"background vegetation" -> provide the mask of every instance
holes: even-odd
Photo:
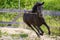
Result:
[[[25,9],[29,10],[32,9],[33,5],[38,1],[41,2],[45,2],[44,6],[44,10],[51,10],[60,11],[60,0],[20,0],[20,5],[20,9]],[[19,9],[19,3],[18,5],[19,1],[19,0],[0,0],[0,9],[4,9],[2,8],[8,9],[6,8],[11,9]],[[44,17],[46,21],[49,26],[58,27],[60,26],[60,17],[58,16],[50,16],[48,15]],[[10,13],[12,14],[6,13],[0,13],[0,21],[10,21],[18,14],[16,13],[14,14]],[[57,32],[55,33],[59,33],[59,31],[55,29],[54,29],[52,33]],[[22,22],[22,16],[21,18],[20,16],[21,19],[19,20],[20,19],[16,20],[20,22],[21,20]],[[0,24],[0,26],[5,26],[5,24],[3,25],[4,24]],[[44,27],[44,26],[43,25],[43,27]],[[45,30],[45,29],[44,28],[44,30]],[[57,31],[54,31],[55,30]]]
[[[22,8],[31,9],[33,6],[37,1],[40,2],[45,2],[44,7],[45,10],[56,10],[60,11],[60,0],[20,0],[20,8]],[[12,8],[13,9],[14,8],[19,9],[19,0],[0,0],[0,8],[3,8],[1,9],[6,8]]]

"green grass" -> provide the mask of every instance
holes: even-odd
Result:
[[[8,33],[6,32],[2,32],[0,29],[0,36],[1,38],[4,34],[4,36],[8,36]]]
[[[55,16],[50,16],[48,15],[44,17],[46,22],[47,22],[48,25],[59,27],[60,25],[59,17],[60,17],[60,16],[56,16],[54,17]]]
[[[28,37],[28,34],[24,34],[26,33],[22,34],[24,33],[20,34],[11,34],[12,39],[13,38],[15,37],[20,38],[18,37],[24,38]]]
[[[54,18],[54,16],[45,15],[47,16],[44,17],[47,24],[49,25],[51,32],[52,35],[55,35],[58,36],[56,35],[60,36],[60,28],[59,30],[60,26],[60,22],[58,17]],[[46,34],[48,33],[47,29],[43,24],[41,27]]]
[[[17,13],[10,13],[6,12],[8,13],[0,13],[0,21],[3,22],[1,21],[8,22],[12,22],[13,19],[14,21],[14,18],[19,14]],[[22,22],[23,21],[21,16],[15,21],[18,22]],[[7,26],[7,24],[0,24],[0,26],[3,26],[1,27],[6,26]],[[16,26],[16,24],[13,25]]]
[[[28,37],[28,34],[21,34],[19,35],[23,38]]]
[[[50,27],[52,37],[53,35],[57,36],[60,36],[60,30],[58,28],[60,27],[55,28],[57,27]],[[42,30],[46,33],[44,34],[48,34],[48,30],[47,29],[44,25],[40,27],[42,28]]]
[[[2,33],[0,29],[0,37],[2,37]]]

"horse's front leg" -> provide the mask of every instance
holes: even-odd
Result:
[[[51,34],[49,26],[46,24],[46,22],[43,24],[46,26],[48,30],[48,34],[50,35]]]

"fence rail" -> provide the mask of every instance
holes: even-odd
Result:
[[[25,12],[26,11],[32,11],[30,10],[26,10],[14,9],[0,9],[0,12],[15,12],[20,13],[20,14]],[[43,14],[46,15],[58,16],[60,16],[60,11],[55,11],[47,10],[43,10]]]
[[[0,22],[0,24],[24,24],[24,22],[2,22],[4,21]]]

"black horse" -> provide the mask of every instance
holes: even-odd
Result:
[[[44,19],[42,14],[42,10],[44,2],[40,3],[41,2],[37,2],[32,9],[32,11],[26,11],[23,16],[23,20],[31,29],[35,31],[38,37],[40,37],[41,34],[42,36],[44,32],[43,31],[40,26],[43,24],[47,27],[49,36],[50,34],[50,29],[48,25],[46,23]]]

